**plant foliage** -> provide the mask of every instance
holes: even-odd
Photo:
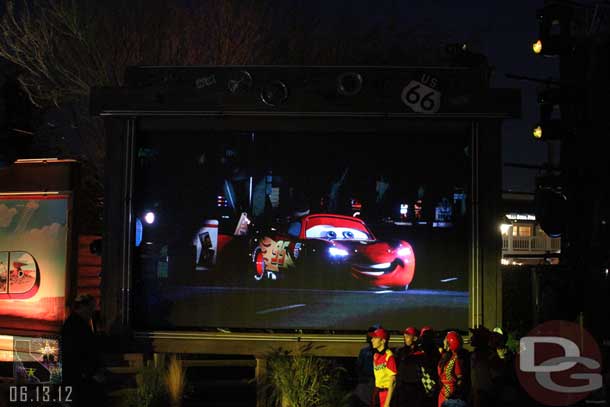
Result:
[[[343,385],[345,370],[330,359],[314,356],[308,353],[313,349],[311,344],[301,346],[295,353],[281,348],[272,349],[267,355],[268,373],[263,389],[268,391],[272,405],[284,407],[337,407],[346,405],[348,394]]]
[[[123,403],[123,407],[154,407],[179,406],[182,398],[185,385],[185,373],[181,362],[173,355],[167,365],[163,356],[147,362],[145,366],[141,368],[137,374],[137,387],[134,389],[129,389]]]

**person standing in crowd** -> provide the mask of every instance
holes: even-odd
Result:
[[[423,387],[420,378],[421,373],[420,369],[423,359],[424,353],[418,348],[418,330],[414,327],[408,327],[403,331],[404,341],[404,346],[400,348],[396,351],[396,356],[397,372],[395,396],[392,401],[393,406],[403,406],[418,407],[422,406],[424,395]]]
[[[440,356],[435,340],[433,329],[429,326],[425,326],[420,330],[419,345],[423,354],[421,360],[421,366],[420,364],[421,373],[420,377],[424,394],[422,406],[427,407],[435,407],[437,403],[437,398],[439,386],[439,380],[437,368]]]
[[[498,405],[505,407],[515,406],[519,405],[520,391],[521,387],[518,382],[514,366],[515,360],[514,354],[507,346],[507,337],[501,328],[495,327],[491,334],[490,346],[496,353],[498,357],[500,366],[499,375],[497,379],[498,385]]]
[[[444,351],[440,359],[438,366],[438,373],[441,385],[438,398],[438,407],[443,407],[445,402],[445,407],[465,407],[469,385],[468,387],[467,379],[469,375],[467,363],[467,356],[462,348],[462,339],[459,333],[453,331],[449,331],[446,336],[444,342]]]
[[[368,331],[366,337],[367,346],[363,347],[360,351],[356,362],[357,384],[352,394],[350,401],[350,407],[370,407],[375,385],[375,377],[373,367],[373,357],[375,350],[372,345],[371,340],[370,333],[382,327],[377,324],[368,328]]]
[[[497,403],[497,398],[500,392],[498,386],[498,379],[500,375],[501,366],[499,357],[495,350],[491,348],[490,344],[491,338],[491,332],[486,328],[482,326],[475,329],[470,329],[472,334],[471,339],[471,345],[474,349],[470,355],[471,394],[473,407],[494,407]]]
[[[62,385],[67,386],[72,386],[73,398],[73,406],[105,406],[105,393],[103,388],[104,378],[101,356],[94,332],[92,318],[96,308],[95,298],[87,294],[77,296],[72,305],[72,312],[63,325],[61,331]]]
[[[372,406],[389,407],[391,402],[394,391],[397,371],[395,359],[392,351],[388,348],[389,338],[388,332],[384,328],[379,328],[369,334],[371,338],[372,345],[375,350],[373,357],[373,366],[375,378],[375,388],[372,399]]]

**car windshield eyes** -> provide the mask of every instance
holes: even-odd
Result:
[[[336,239],[337,237],[337,235],[335,231],[334,231],[331,230],[326,232],[326,238],[331,239]]]
[[[353,228],[343,226],[321,225],[316,225],[306,230],[306,238],[319,238],[329,240],[369,240],[370,236],[366,232]]]

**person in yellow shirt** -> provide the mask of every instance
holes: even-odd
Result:
[[[383,407],[389,407],[395,387],[397,370],[395,359],[392,351],[388,348],[389,336],[388,332],[383,328],[379,328],[374,331],[369,333],[375,352],[373,356],[373,364],[375,379],[375,390],[373,396],[373,405]]]

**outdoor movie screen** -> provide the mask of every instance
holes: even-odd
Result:
[[[193,133],[144,132],[136,135],[134,175],[134,231],[133,235],[134,317],[136,329],[202,329],[206,328],[245,329],[360,331],[375,323],[397,330],[410,325],[430,325],[438,329],[468,327],[468,274],[471,209],[469,205],[471,174],[470,133],[433,136],[415,133],[337,134],[273,133],[269,132]]]

